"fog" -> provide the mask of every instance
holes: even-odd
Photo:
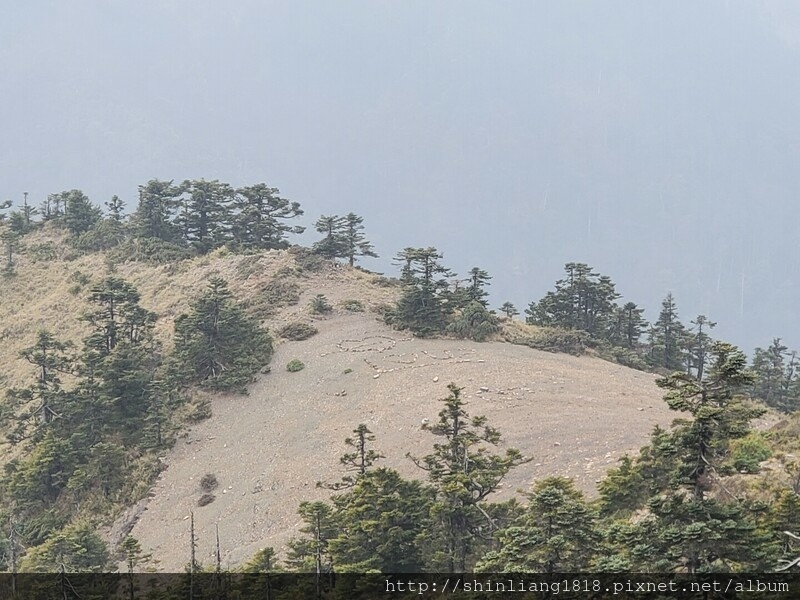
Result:
[[[613,279],[625,299],[640,303],[654,321],[662,298],[672,290],[684,323],[702,313],[719,323],[716,334],[749,350],[780,335],[789,346],[800,347],[797,234],[800,215],[800,3],[792,1],[621,2],[511,1],[232,1],[232,7],[199,0],[0,1],[4,14],[0,24],[0,199],[20,201],[25,190],[36,205],[49,193],[80,187],[99,205],[116,193],[135,209],[137,186],[151,179],[217,178],[238,186],[264,181],[302,205],[309,228],[320,214],[355,212],[365,217],[366,230],[382,259],[364,261],[366,267],[393,274],[390,257],[405,246],[437,245],[449,266],[462,273],[476,264],[492,273],[492,306],[511,300],[521,309],[551,288],[566,261],[585,261]]]

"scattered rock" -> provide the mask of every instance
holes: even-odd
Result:
[[[555,446],[559,446],[562,445],[558,442],[555,442],[554,445]]]
[[[376,379],[380,377],[380,373],[377,373],[373,375],[373,378]]]
[[[436,383],[439,381],[439,377],[437,376],[436,375],[433,379],[433,382]]]
[[[482,392],[489,392],[489,387],[481,387],[480,390]]]

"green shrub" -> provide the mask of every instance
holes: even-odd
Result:
[[[730,459],[736,471],[744,473],[758,473],[760,469],[760,463],[770,458],[772,453],[768,445],[761,434],[757,432],[752,432],[744,437],[731,441],[730,447],[731,451]]]
[[[585,352],[589,338],[586,332],[578,330],[569,330],[547,327],[543,327],[535,333],[530,336],[507,340],[514,343],[528,346],[535,349],[544,351],[566,353],[574,355],[580,355]]]
[[[278,332],[281,337],[295,341],[305,340],[318,333],[318,329],[311,325],[300,322],[295,322],[287,325],[281,329]]]
[[[252,275],[263,269],[260,263],[261,255],[249,255],[241,258],[238,263],[236,269],[237,274],[241,279],[246,280]]]
[[[294,305],[298,303],[300,298],[300,292],[299,287],[296,283],[279,278],[276,278],[266,284],[262,290],[262,296],[265,301],[273,305],[283,306]]]
[[[50,241],[42,243],[35,243],[28,246],[25,253],[33,263],[40,262],[46,262],[54,260],[57,258],[57,253],[55,245]]]
[[[342,301],[341,305],[343,309],[352,312],[364,312],[364,307],[363,303],[359,300],[355,299],[349,299]]]
[[[130,261],[161,265],[168,264],[191,258],[195,255],[190,248],[155,238],[134,238],[122,243],[111,250],[109,256],[112,261],[117,263]]]
[[[647,371],[649,367],[646,361],[634,350],[617,346],[611,346],[603,343],[597,350],[599,357],[612,362],[631,368],[643,371]]]
[[[299,372],[305,368],[305,364],[298,359],[294,359],[288,362],[286,368],[288,372]]]
[[[450,334],[462,339],[468,339],[479,342],[483,342],[489,337],[500,330],[496,317],[489,313],[485,307],[477,301],[473,301],[457,315],[453,321],[447,326],[446,331]]]
[[[349,374],[353,372],[353,369],[351,368],[347,368],[342,372],[345,374]]]
[[[331,306],[328,302],[326,297],[322,294],[317,294],[311,302],[310,307],[312,313],[317,314],[328,314],[333,310]]]
[[[316,254],[309,249],[301,246],[292,246],[289,250],[297,266],[301,271],[314,272],[319,271],[324,268],[327,262],[324,258]]]

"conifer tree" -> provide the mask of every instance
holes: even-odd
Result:
[[[514,316],[519,315],[519,312],[513,303],[507,301],[500,307],[500,311],[506,315],[509,319],[513,319]]]
[[[328,546],[330,540],[335,536],[336,532],[332,506],[324,502],[317,501],[315,502],[301,502],[298,511],[304,523],[300,531],[303,536],[294,540],[289,543],[290,550],[287,559],[287,564],[302,572],[310,572],[317,574],[317,583],[319,587],[321,574],[332,572],[333,565]]]
[[[712,338],[708,335],[707,331],[715,327],[717,323],[710,321],[705,315],[699,315],[692,321],[691,338],[688,363],[689,373],[694,372],[695,377],[699,380],[703,380],[705,370],[706,358],[710,352],[713,342]]]
[[[285,237],[289,234],[300,234],[306,229],[301,226],[292,226],[283,222],[304,215],[298,202],[292,202],[279,196],[279,190],[262,183],[237,189],[233,203],[236,213],[232,226],[232,242],[238,247],[246,250],[263,249],[285,249],[290,245]]]
[[[122,223],[124,219],[123,211],[126,204],[116,195],[113,195],[110,201],[106,202],[105,205],[108,210],[109,217],[116,223]]]
[[[336,215],[329,216],[323,215],[315,222],[315,229],[320,233],[324,234],[324,237],[312,246],[313,252],[332,260],[346,255],[345,241],[342,236],[342,228],[344,224],[344,219]]]
[[[614,315],[615,301],[619,296],[610,278],[594,272],[590,266],[582,263],[567,263],[565,267],[566,277],[556,282],[555,290],[547,293],[538,303],[532,302],[526,310],[526,323],[542,326],[551,326],[566,329],[579,329],[585,331],[595,338],[603,339],[607,334]]]
[[[0,240],[3,244],[5,258],[3,270],[3,276],[10,277],[15,274],[15,267],[14,256],[17,252],[19,248],[20,235],[9,227],[5,227],[0,234]]]
[[[496,535],[498,548],[486,554],[477,566],[478,570],[493,572],[535,572],[539,573],[586,572],[599,549],[600,539],[595,512],[569,479],[558,477],[549,477],[537,482],[532,493],[527,495],[529,502],[526,510],[512,525],[499,531]]]
[[[101,214],[100,208],[91,203],[88,197],[81,190],[72,190],[61,194],[62,201],[65,205],[65,212],[63,220],[64,226],[75,236],[85,233],[92,229],[100,220]]]
[[[180,233],[173,220],[181,190],[180,186],[173,185],[173,181],[162,181],[155,179],[149,181],[144,185],[139,186],[139,201],[138,206],[131,220],[135,237],[155,239],[170,243],[179,243],[181,239]]]
[[[395,309],[389,316],[388,321],[398,329],[409,329],[415,334],[421,337],[426,337],[442,331],[445,327],[447,318],[450,312],[448,284],[446,278],[453,274],[439,262],[443,256],[433,247],[427,248],[406,248],[395,259],[402,265],[401,280],[403,284],[403,293]]]
[[[671,486],[651,498],[648,504],[650,516],[635,528],[633,544],[637,549],[634,557],[641,567],[670,571],[677,569],[690,573],[736,569],[761,570],[775,560],[770,538],[758,526],[753,508],[745,502],[737,500],[724,501],[709,494],[718,478],[718,469],[727,454],[729,441],[748,434],[750,421],[765,411],[747,405],[740,394],[753,380],[753,374],[746,369],[746,357],[737,348],[729,344],[718,342],[712,346],[710,371],[703,381],[679,371],[656,382],[666,390],[665,400],[672,409],[686,414],[691,418],[677,420],[672,435],[674,468]]]
[[[332,484],[324,484],[318,482],[318,487],[326,487],[333,490],[340,490],[352,487],[356,484],[359,478],[364,476],[373,464],[385,456],[367,446],[374,441],[375,437],[365,424],[360,424],[353,430],[354,438],[345,438],[345,444],[353,449],[340,457],[340,463],[345,466],[346,470],[356,475],[345,475],[340,482]]]
[[[68,396],[61,386],[61,375],[70,373],[74,370],[72,359],[66,354],[71,345],[58,341],[49,331],[41,330],[38,334],[35,344],[21,352],[21,357],[35,367],[36,382],[27,388],[10,390],[9,394],[12,398],[30,405],[31,409],[23,413],[16,429],[9,437],[10,441],[17,442],[29,436],[31,432],[49,424],[60,416]]]
[[[486,300],[488,293],[484,288],[489,285],[490,277],[488,272],[478,267],[474,267],[470,270],[466,291],[469,302],[479,302],[484,308],[488,308],[488,301]]]
[[[761,400],[769,406],[787,412],[795,410],[800,402],[800,397],[798,393],[796,369],[797,365],[796,353],[792,352],[782,343],[781,338],[775,338],[767,349],[757,348],[755,349],[752,367],[756,377],[752,392],[753,396]]]
[[[343,218],[342,235],[342,239],[344,247],[344,255],[348,260],[350,267],[354,266],[357,257],[377,257],[372,244],[368,242],[362,232],[364,228],[363,223],[363,218],[351,212]]]
[[[684,349],[684,345],[686,337],[686,329],[679,319],[676,304],[673,296],[670,292],[662,303],[662,309],[657,320],[650,331],[650,361],[653,366],[672,371],[684,371],[686,364]]]
[[[178,366],[184,369],[189,381],[201,382],[215,389],[230,389],[242,391],[258,369],[267,363],[272,353],[272,341],[268,333],[252,320],[234,300],[226,281],[218,277],[210,279],[208,290],[191,304],[190,312],[176,319],[175,326],[177,341],[175,352]]]
[[[464,409],[465,403],[461,396],[462,389],[452,383],[448,386],[449,396],[442,400],[444,407],[440,413],[438,423],[429,427],[431,433],[444,438],[443,443],[434,444],[432,453],[421,458],[408,455],[417,466],[427,472],[430,483],[436,488],[436,497],[431,513],[437,524],[436,538],[438,547],[431,558],[431,566],[447,572],[466,572],[469,562],[475,560],[474,551],[479,546],[481,535],[497,528],[482,505],[511,469],[528,461],[515,449],[507,449],[504,455],[492,454],[487,447],[499,444],[501,438],[500,433],[489,425],[485,417],[470,417]]]
[[[177,220],[176,224],[181,231],[185,242],[192,246],[198,254],[204,254],[225,244],[229,237],[228,229],[231,221],[231,205],[235,191],[228,183],[222,183],[217,180],[209,181],[200,180],[185,180],[181,186],[183,194],[181,201],[183,209]]]
[[[642,334],[647,327],[647,323],[643,316],[644,310],[632,302],[627,302],[625,305],[616,307],[614,313],[609,339],[614,344],[633,350],[637,348]]]
[[[370,572],[374,571],[386,573],[419,572],[426,569],[424,562],[426,533],[431,529],[430,512],[433,490],[416,481],[405,480],[394,470],[381,467],[366,472],[355,480],[355,484],[344,493],[334,496],[336,534],[328,541],[328,549],[338,572]]]

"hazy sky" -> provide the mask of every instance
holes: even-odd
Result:
[[[584,261],[613,278],[624,297],[644,305],[652,321],[667,290],[674,292],[684,322],[703,312],[718,323],[717,334],[750,350],[777,335],[800,348],[798,231],[800,214],[800,4],[795,1],[570,2],[564,1],[238,1],[158,0],[83,0],[79,2],[0,0],[0,111],[0,199],[20,200],[25,190],[37,204],[49,193],[80,187],[98,204],[117,193],[135,209],[137,186],[151,179],[218,178],[237,186],[264,181],[304,207],[307,227],[322,213],[360,213],[382,259],[364,264],[393,274],[389,258],[405,246],[434,245],[445,253],[445,264],[463,273],[476,264],[491,271],[494,306],[511,299],[520,309],[549,290],[567,261]]]

